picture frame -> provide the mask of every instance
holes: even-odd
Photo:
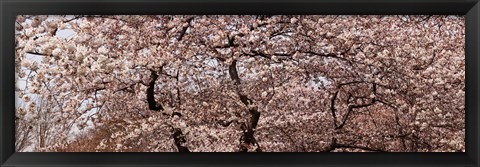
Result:
[[[106,0],[100,1],[84,0],[0,0],[1,17],[0,74],[0,166],[4,167],[19,166],[340,166],[451,166],[474,167],[480,164],[479,126],[478,122],[480,118],[478,101],[480,92],[478,88],[479,80],[480,32],[480,4],[478,0],[333,0],[226,0],[137,0]],[[367,15],[371,14],[384,15],[400,14],[411,15],[440,15],[444,14],[465,15],[466,25],[465,47],[466,59],[466,99],[465,103],[466,107],[466,152],[462,153],[105,153],[51,153],[15,152],[14,126],[15,110],[14,88],[15,83],[14,66],[14,21],[16,16],[22,14],[36,15],[43,14],[88,14],[109,15],[180,14],[184,15],[197,14],[214,14],[218,15],[241,14],[262,14],[275,15],[279,14],[360,15]]]

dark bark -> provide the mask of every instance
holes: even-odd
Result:
[[[341,123],[339,124],[341,125],[336,126],[335,129],[339,129],[343,128],[343,127],[347,121],[350,115],[353,111],[353,109],[368,107],[374,105],[377,101],[375,97],[373,98],[371,98],[369,103],[365,104],[355,104],[351,105],[349,104],[348,107],[347,112],[343,118]],[[372,93],[375,94],[376,94],[376,84],[373,84],[372,89]],[[352,94],[349,94],[349,99],[352,97]],[[349,100],[348,99],[347,102],[348,104],[349,102]],[[332,107],[333,109],[333,106]]]
[[[157,104],[157,102],[155,99],[155,83],[159,77],[156,71],[152,70],[150,70],[150,75],[151,79],[147,89],[147,96],[148,108],[151,110],[160,111],[164,110],[161,104]],[[177,128],[175,128],[174,127],[172,136],[175,144],[179,152],[190,152],[190,151],[187,147],[183,146],[187,141],[184,136],[181,129]],[[183,115],[178,112],[172,112],[174,113],[170,116],[172,117],[176,116],[180,117]]]
[[[376,102],[375,99],[376,98],[372,98],[370,103],[366,104],[356,105],[349,105],[347,111],[346,115],[344,116],[340,125],[335,128],[335,129],[339,129],[343,128],[343,127],[347,121],[349,117],[353,110],[354,109],[358,108],[362,108],[367,107],[372,105]]]
[[[151,79],[148,86],[147,91],[147,99],[148,105],[150,110],[161,111],[163,111],[163,108],[161,104],[157,104],[157,103],[154,96],[155,84],[155,83],[159,76],[156,71],[152,70],[150,70],[151,74]],[[188,148],[183,145],[187,142],[186,141],[185,137],[182,132],[180,128],[174,128],[172,136],[174,140],[175,145],[177,148],[179,152],[190,152]],[[181,117],[181,113],[175,112],[170,116],[172,117],[176,116]]]
[[[231,120],[229,121],[217,121],[219,122],[217,123],[223,127],[227,127],[231,125],[229,124],[231,124],[235,121]]]
[[[237,88],[237,93],[239,96],[242,103],[246,105],[249,109],[248,109],[250,116],[250,120],[248,124],[244,123],[241,126],[243,133],[242,137],[240,138],[240,142],[239,151],[242,152],[247,152],[249,147],[253,146],[257,147],[256,152],[262,152],[254,136],[254,133],[258,123],[260,117],[260,113],[256,107],[250,107],[250,106],[253,102],[252,100],[245,95]],[[239,78],[237,69],[236,68],[236,60],[233,60],[232,64],[230,64],[229,69],[229,73],[231,78],[235,83],[238,86],[241,82],[240,78]]]
[[[373,148],[366,146],[360,146],[352,144],[344,144],[338,143],[336,138],[332,138],[332,142],[329,147],[322,151],[326,152],[330,152],[335,150],[336,149],[345,148],[356,149],[360,149],[368,151],[379,152],[388,152],[386,151],[381,149]]]
[[[247,125],[243,124],[242,128],[243,132],[243,134],[240,140],[240,147],[239,151],[242,152],[247,152],[250,145],[255,145],[253,146],[257,147],[255,151],[258,152],[262,152],[254,136],[254,133],[258,123],[260,116],[260,112],[257,111],[257,109],[249,109],[249,112],[251,116],[250,120],[249,125]]]
[[[177,94],[177,102],[179,108],[181,106],[181,104],[180,89],[178,85],[179,81],[179,70],[177,70],[176,78],[177,84],[176,88]]]
[[[53,55],[46,55],[41,53],[35,52],[26,52],[26,53],[39,56],[50,56],[50,57]]]
[[[190,151],[187,147],[183,146],[186,142],[186,141],[185,137],[182,132],[181,129],[177,128],[174,128],[172,138],[173,136],[174,142],[179,152],[190,152]]]
[[[158,75],[155,71],[151,70],[151,79],[149,83],[149,87],[147,89],[147,100],[150,111],[151,110],[159,111],[164,109],[163,108],[162,105],[158,104],[157,103],[154,96],[155,84],[155,83],[159,76]]]
[[[164,109],[162,105],[157,103],[154,96],[155,92],[154,93],[155,87],[155,83],[159,76],[156,71],[152,70],[150,70],[151,74],[151,79],[148,86],[147,91],[147,99],[148,105],[150,110],[161,111],[165,110]],[[179,152],[190,152],[190,150],[186,147],[183,145],[187,142],[186,141],[185,137],[182,132],[181,129],[177,128],[173,128],[173,132],[172,136],[174,140],[174,143],[177,148]],[[178,112],[173,112],[170,117],[176,117],[174,116],[182,117],[182,114]],[[178,78],[178,74],[177,72],[177,76]]]
[[[186,32],[191,25],[191,21],[192,21],[194,17],[192,17],[187,20],[188,25],[182,28],[182,32],[181,30],[179,37],[176,39],[179,41],[181,41],[184,36],[186,33]]]
[[[362,146],[350,145],[340,144],[336,144],[334,145],[327,150],[327,152],[330,152],[336,149],[343,148],[360,149],[368,151],[379,152],[388,152],[386,151],[381,149],[366,147]]]
[[[173,112],[171,116],[172,117],[178,116],[179,118],[182,117],[182,114],[178,112]]]
[[[238,75],[238,73],[236,67],[236,62],[238,61],[234,60],[233,60],[229,67],[229,74],[232,80],[236,82],[234,83],[238,84],[236,85],[240,84],[240,79]]]

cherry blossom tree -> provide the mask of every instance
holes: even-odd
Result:
[[[374,151],[397,152],[441,152],[465,150],[465,25],[463,16],[331,16],[313,15],[291,16],[218,16],[214,15],[202,16],[107,16],[103,15],[49,16],[18,16],[16,22],[16,72],[23,85],[18,84],[17,127],[32,127],[17,129],[17,146],[26,141],[21,136],[29,135],[55,138],[55,143],[34,143],[36,151],[142,151],[165,152],[303,152]],[[67,37],[60,35],[66,29],[75,33]],[[33,103],[32,98],[41,99]]]

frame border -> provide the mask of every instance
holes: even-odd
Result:
[[[480,4],[478,0],[310,0],[218,0],[109,0],[0,0],[0,21],[1,25],[0,36],[0,147],[0,166],[4,167],[17,166],[306,166],[393,166],[430,166],[440,167],[445,166],[478,167],[480,158],[479,153],[479,106],[478,102],[480,92],[478,88],[479,81],[480,49]],[[14,85],[15,81],[14,72],[14,24],[15,16],[20,14],[99,14],[103,15],[124,14],[272,14],[380,14],[384,15],[399,14],[407,14],[411,15],[422,14],[442,14],[465,15],[466,33],[465,42],[466,66],[466,98],[465,102],[466,116],[466,153],[460,153],[247,153],[195,153],[191,154],[177,153],[33,153],[15,152],[14,143],[15,130],[14,118],[15,112]]]

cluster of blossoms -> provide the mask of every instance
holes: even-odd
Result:
[[[216,152],[257,151],[278,152],[361,151],[428,152],[465,151],[465,145],[465,25],[463,16],[329,16],[313,15],[291,16],[179,16],[80,16],[18,16],[16,22],[16,73],[22,84],[17,85],[18,104],[17,108],[17,150],[54,151],[91,151]],[[72,31],[72,36],[61,35],[66,31]]]

